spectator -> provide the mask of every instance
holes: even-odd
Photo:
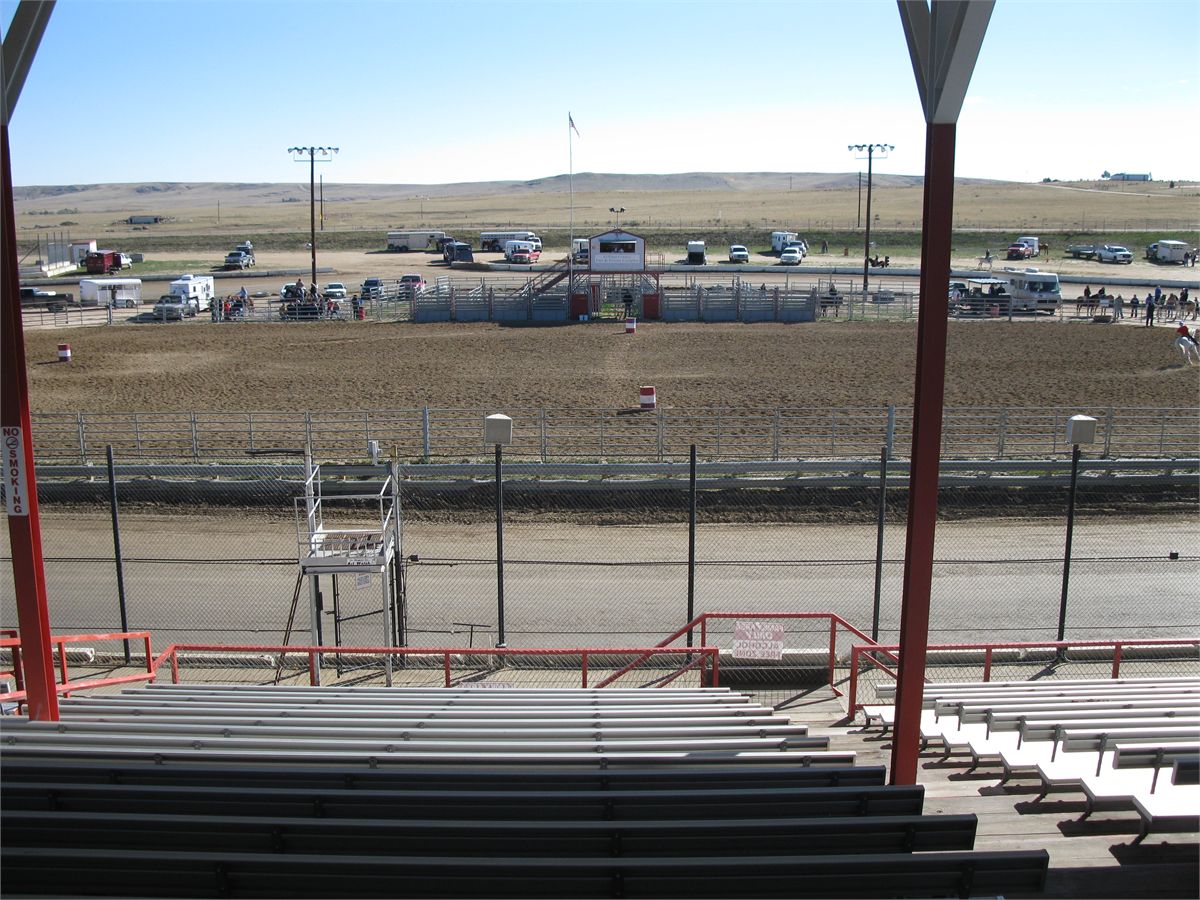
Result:
[[[1156,300],[1153,294],[1148,293],[1145,300],[1145,325],[1148,327],[1153,326],[1156,303]]]
[[[1131,318],[1136,320],[1138,317],[1138,311],[1140,300],[1135,290],[1130,301]]]
[[[1123,295],[1118,294],[1114,300],[1113,303],[1114,318],[1119,320],[1124,318],[1124,300]]]
[[[827,254],[828,250],[828,244],[826,240],[822,240],[821,247],[821,254]]]

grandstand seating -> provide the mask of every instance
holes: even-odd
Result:
[[[0,721],[1,888],[8,894],[459,897],[956,896],[1037,893],[1045,883],[1049,855],[1042,851],[974,851],[975,815],[924,815],[922,786],[886,785],[882,766],[856,766],[854,753],[829,749],[827,740],[730,690],[444,690],[150,686],[114,695],[64,699],[59,723],[29,722],[11,715]]]

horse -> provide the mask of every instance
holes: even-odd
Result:
[[[1193,366],[1200,366],[1200,347],[1190,339],[1180,334],[1175,341],[1175,345],[1183,356],[1186,363]]]
[[[1095,315],[1097,311],[1099,303],[1098,298],[1094,297],[1081,297],[1076,299],[1076,317],[1085,316],[1090,317]]]
[[[1197,320],[1200,309],[1200,302],[1190,299],[1180,303],[1180,316],[1184,318],[1189,318],[1193,321]]]

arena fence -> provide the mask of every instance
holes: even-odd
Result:
[[[469,460],[489,458],[492,449],[483,439],[483,418],[496,410],[428,408],[317,412],[35,413],[32,422],[38,463],[101,464],[110,444],[119,455],[166,461],[213,462],[247,454],[262,454],[307,447],[322,461],[354,461],[366,458],[373,440],[384,455],[400,460]],[[702,459],[828,459],[873,457],[882,444],[892,454],[906,452],[911,442],[911,407],[804,408],[506,409],[514,421],[514,441],[505,451],[508,458],[543,462],[576,460],[613,461],[686,459],[694,443]],[[943,414],[942,455],[943,459],[1009,459],[1070,457],[1072,447],[1065,441],[1066,421],[1074,414],[1089,414],[1099,421],[1097,438],[1086,454],[1106,458],[1192,456],[1200,446],[1200,408],[1111,407],[1087,409],[948,407]]]
[[[826,609],[888,644],[898,638],[907,494],[905,464],[864,460],[844,463],[700,464],[693,489],[686,467],[596,466],[556,471],[530,466],[506,470],[504,496],[505,634],[510,647],[647,647],[702,613],[733,609],[764,614]],[[111,484],[103,467],[62,471],[38,466],[43,546],[52,625],[60,632],[148,631],[167,643],[265,645],[312,644],[308,618],[309,584],[300,577],[292,500],[303,482],[271,464],[241,464],[234,478],[226,467],[168,467],[118,454]],[[930,640],[937,643],[1053,640],[1062,588],[1069,468],[1064,462],[949,465],[942,481]],[[1194,460],[1090,461],[1078,479],[1066,639],[1165,639],[1196,633],[1195,585],[1200,569],[1194,492],[1200,465]],[[488,467],[417,466],[402,467],[398,597],[405,644],[413,647],[496,646],[499,629],[494,481]],[[378,646],[386,642],[380,575],[321,577],[322,623],[340,645]],[[0,541],[0,627],[17,623],[7,530]],[[819,626],[792,624],[787,633],[788,647],[820,646]],[[730,636],[711,624],[708,642],[719,645]]]

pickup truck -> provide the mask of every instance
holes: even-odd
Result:
[[[1031,258],[1033,254],[1033,250],[1032,246],[1023,242],[1015,242],[1008,247],[1006,251],[1006,258],[1009,260],[1019,260]]]
[[[22,308],[34,308],[43,307],[50,311],[55,312],[61,311],[74,302],[74,295],[67,293],[59,293],[33,287],[20,287],[20,299]]]
[[[1122,263],[1131,264],[1133,260],[1133,255],[1127,248],[1117,245],[1105,245],[1096,249],[1095,258],[1100,262]]]
[[[224,264],[224,268],[229,269],[235,268],[241,270],[255,266],[255,259],[253,255],[241,250],[234,250],[225,257]]]
[[[1066,246],[1064,253],[1078,259],[1079,258],[1089,259],[1095,257],[1100,248],[1099,245],[1089,244],[1074,244]]]
[[[747,248],[743,245],[730,245],[728,258],[731,263],[749,263],[749,254]]]
[[[181,320],[185,317],[192,317],[197,316],[199,305],[196,300],[170,294],[161,296],[155,303],[153,307],[153,313],[154,317],[165,320],[177,319]]]

